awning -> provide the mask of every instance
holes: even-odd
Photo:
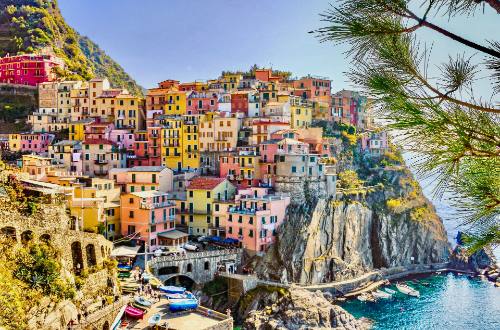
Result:
[[[177,230],[170,230],[172,231],[161,232],[163,233],[158,233],[157,236],[159,236],[163,238],[172,239],[176,239],[183,238],[189,236],[187,233]]]
[[[125,246],[120,246],[115,248],[114,248],[111,253],[112,258],[113,257],[135,257],[137,254],[140,248],[140,246],[133,247]]]

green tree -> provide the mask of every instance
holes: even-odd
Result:
[[[500,219],[500,133],[498,101],[493,101],[500,91],[500,41],[490,39],[497,36],[493,30],[488,40],[470,40],[452,32],[432,21],[434,17],[445,15],[450,20],[460,16],[470,19],[492,9],[500,15],[500,0],[432,0],[422,1],[398,0],[345,0],[338,2],[321,15],[324,27],[314,31],[321,41],[348,44],[347,54],[353,61],[352,70],[348,73],[351,80],[376,100],[376,109],[392,123],[387,126],[401,135],[403,145],[421,156],[417,165],[421,174],[438,176],[437,195],[449,190],[455,194],[454,203],[462,213],[463,227],[468,232],[470,251],[476,250],[487,244],[500,244]],[[416,37],[415,32],[421,29],[426,29],[457,42],[457,54],[449,54],[449,61],[439,64],[432,62],[431,46]],[[488,76],[491,82],[489,99],[478,97],[477,78]],[[429,73],[430,66],[437,66],[437,72]],[[476,55],[469,57],[464,54],[472,50]]]

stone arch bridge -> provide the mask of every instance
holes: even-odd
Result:
[[[154,257],[148,264],[151,270],[157,278],[164,282],[176,277],[186,277],[198,284],[204,283],[213,280],[216,273],[220,271],[220,266],[232,267],[234,272],[241,262],[242,249],[225,249],[220,250],[197,252],[188,252],[183,255],[177,255]]]

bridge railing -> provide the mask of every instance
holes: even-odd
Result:
[[[166,262],[187,260],[200,258],[215,257],[227,255],[238,254],[242,254],[242,248],[236,249],[229,249],[209,251],[193,252],[189,252],[184,254],[178,255],[171,255],[167,256],[153,257],[149,262],[149,266],[153,267],[157,264]]]

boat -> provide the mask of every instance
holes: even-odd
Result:
[[[400,283],[396,284],[397,289],[402,293],[405,294],[416,297],[420,297],[420,292],[412,288],[405,284],[398,284]]]
[[[169,309],[171,312],[175,312],[193,309],[196,309],[198,306],[198,301],[195,299],[176,299],[174,300],[170,300],[169,303]]]
[[[165,294],[165,298],[170,299],[168,300],[183,299],[193,299],[196,297],[191,293],[185,292],[187,293],[180,294],[182,293],[175,293],[173,294],[169,293]]]
[[[388,299],[392,298],[392,295],[386,292],[379,290],[375,290],[377,291],[372,292],[372,294],[375,298],[384,299]]]
[[[117,276],[119,277],[117,278],[129,278],[131,275],[132,274],[128,271],[124,272],[126,271],[119,271]]]
[[[135,307],[131,306],[127,306],[125,310],[125,314],[131,318],[142,319],[145,313],[141,310]]]
[[[116,330],[120,326],[122,317],[123,317],[125,310],[127,306],[123,306],[118,313],[115,318],[113,323],[112,324],[110,328],[112,330]]]
[[[161,320],[161,314],[157,313],[153,315],[148,319],[148,324],[151,326],[158,325]]]
[[[139,297],[135,297],[134,301],[138,304],[145,307],[150,307],[152,304],[153,303],[145,298],[146,297],[141,296],[137,296]]]
[[[118,271],[130,271],[132,270],[132,266],[126,265],[118,265],[117,267]]]
[[[150,307],[146,307],[139,304],[135,302],[132,302],[132,306],[143,311],[145,312],[143,313],[147,313],[149,308]]]
[[[362,302],[366,302],[367,300],[367,296],[364,294],[362,294],[358,296],[357,295],[357,299]]]
[[[388,293],[392,295],[396,293],[396,291],[389,288],[384,288],[384,290]]]
[[[187,289],[183,287],[171,286],[161,286],[160,285],[159,290],[165,293],[173,293],[173,294],[177,293],[181,293],[181,294],[185,292],[186,290]]]

